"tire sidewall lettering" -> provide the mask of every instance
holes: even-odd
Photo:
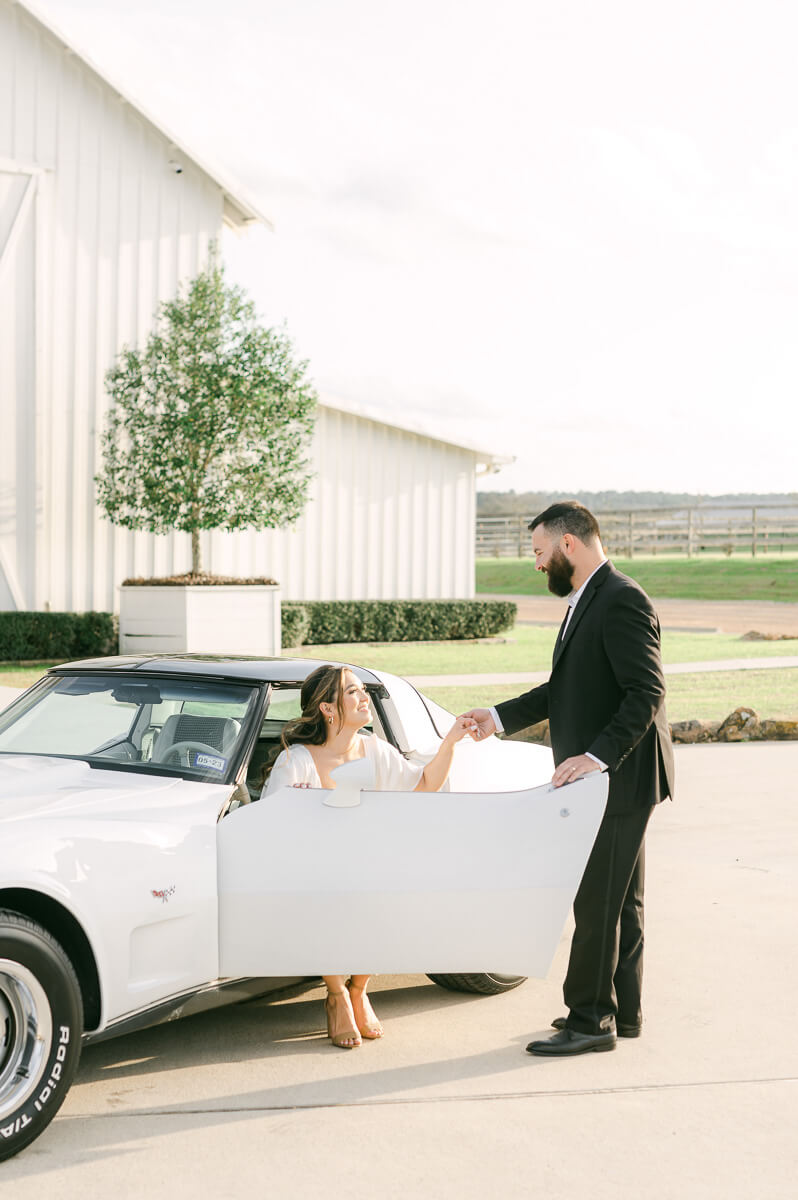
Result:
[[[7,1139],[20,1131],[30,1124],[36,1112],[41,1112],[47,1102],[51,1099],[62,1076],[63,1069],[62,1064],[65,1060],[68,1045],[71,1039],[69,1027],[61,1025],[60,1030],[60,1041],[54,1048],[55,1052],[42,1076],[48,1078],[45,1086],[27,1106],[15,1115],[12,1122],[0,1126],[0,1137]]]
[[[45,991],[52,1019],[52,1028],[45,1058],[36,1072],[38,1078],[30,1080],[31,1094],[0,1120],[0,1163],[34,1141],[49,1123],[67,1094],[80,1056],[82,1020],[79,986],[72,967],[60,946],[36,924],[17,914],[3,912],[0,918],[0,956],[18,963],[34,973]]]

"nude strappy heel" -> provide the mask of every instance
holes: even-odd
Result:
[[[360,1035],[356,1027],[349,992],[345,988],[338,992],[328,992],[325,1002],[328,1035],[335,1046],[346,1049],[356,1048],[362,1044]],[[340,1003],[342,997],[344,1002]]]

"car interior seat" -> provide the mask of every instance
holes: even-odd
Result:
[[[228,756],[232,750],[240,729],[240,723],[232,718],[192,715],[194,714],[171,714],[167,719],[154,744],[152,757],[153,761],[161,762],[171,747],[185,741],[200,743],[213,749],[223,756]]]

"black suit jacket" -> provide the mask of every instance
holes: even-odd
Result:
[[[505,731],[510,734],[548,717],[555,763],[588,751],[607,764],[610,778],[607,813],[615,814],[653,805],[673,794],[673,750],[664,706],[665,686],[661,660],[659,620],[644,590],[607,562],[592,576],[573,613],[564,639],[558,634],[549,681],[519,697],[496,706]]]

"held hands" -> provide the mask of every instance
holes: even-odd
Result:
[[[458,742],[470,733],[472,737],[476,728],[476,723],[466,714],[456,718],[455,722],[446,735],[446,740],[453,744]]]
[[[474,741],[482,741],[496,731],[496,726],[489,709],[483,708],[476,708],[465,713],[458,717],[458,721],[467,722],[467,731]]]
[[[585,754],[570,757],[563,761],[556,769],[552,778],[552,782],[555,787],[559,787],[567,783],[573,782],[577,779],[593,771],[600,770],[599,764]]]

